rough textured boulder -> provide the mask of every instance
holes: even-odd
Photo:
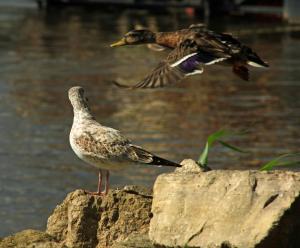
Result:
[[[115,243],[112,247],[113,248],[154,248],[154,247],[149,239],[148,234],[148,233],[146,234],[133,234],[129,236],[124,240],[120,242]]]
[[[152,195],[150,191],[132,186],[128,186],[121,190],[111,190],[106,197],[102,197],[87,195],[81,190],[77,190],[69,194],[62,204],[56,207],[53,214],[49,217],[47,225],[47,233],[68,247],[77,248],[77,247],[84,248],[85,247],[90,248],[95,247],[102,248],[109,247],[115,242],[125,240],[131,234],[144,234],[148,232],[151,212]]]
[[[12,235],[0,240],[0,248],[66,248],[63,244],[59,244],[55,238],[43,232],[35,230],[25,230]]]
[[[288,171],[261,172],[257,171],[227,171],[221,170],[201,172],[196,163],[190,160],[183,161],[184,168],[179,168],[173,173],[160,175],[156,181],[154,186],[152,212],[153,216],[150,226],[150,239],[156,244],[163,247],[199,247],[203,248],[214,247],[227,247],[250,248],[254,247],[267,248],[293,248],[300,247],[300,173]]]

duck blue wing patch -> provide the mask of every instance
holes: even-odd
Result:
[[[222,58],[216,57],[209,53],[204,51],[198,51],[200,52],[193,53],[186,56],[180,59],[171,65],[171,67],[178,67],[184,72],[189,74],[192,73],[200,73],[203,71],[202,66],[204,65],[208,65],[216,63],[226,59],[228,58]]]
[[[177,65],[175,66],[177,66],[186,73],[191,73],[195,71],[199,66],[200,63],[198,54],[195,54],[189,57],[185,60],[184,60]],[[172,67],[174,67],[173,64]]]

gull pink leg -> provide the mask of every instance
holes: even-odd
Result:
[[[98,187],[97,194],[100,195],[101,194],[102,182],[102,172],[103,171],[99,170],[98,179]]]
[[[98,179],[98,188],[97,192],[86,191],[85,189],[85,193],[93,195],[103,195],[103,192],[101,192],[102,184],[102,170],[99,170]],[[106,185],[105,186],[106,188]]]
[[[101,192],[103,196],[104,195],[108,195],[107,194],[109,190],[109,182],[110,172],[107,170],[105,171],[106,173],[105,180],[106,178],[105,183],[105,187],[104,191]]]

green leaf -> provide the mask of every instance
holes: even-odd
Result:
[[[289,157],[296,156],[300,155],[300,153],[290,153],[288,154],[284,154],[270,161],[262,166],[259,170],[262,171],[268,171],[272,169],[277,166],[289,166],[298,162],[299,161],[293,161],[281,162],[282,159]]]
[[[197,163],[203,166],[206,166],[208,161],[208,157],[209,145],[207,141],[204,149],[199,158],[197,162],[199,162]]]
[[[198,164],[205,166],[207,166],[208,160],[208,154],[209,150],[213,145],[216,141],[218,141],[221,137],[232,136],[238,134],[227,130],[225,130],[222,129],[210,135],[209,136],[207,140],[206,144],[203,151],[199,157],[198,162]]]
[[[275,166],[277,167],[292,166],[300,166],[300,161],[290,161],[282,163],[281,163]]]
[[[241,148],[237,147],[227,143],[228,142],[221,141],[223,140],[218,140],[219,143],[228,148],[234,151],[242,153],[249,153],[249,151],[242,150]]]

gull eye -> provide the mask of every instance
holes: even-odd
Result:
[[[83,96],[84,92],[83,88],[80,88],[79,90],[79,94]]]

